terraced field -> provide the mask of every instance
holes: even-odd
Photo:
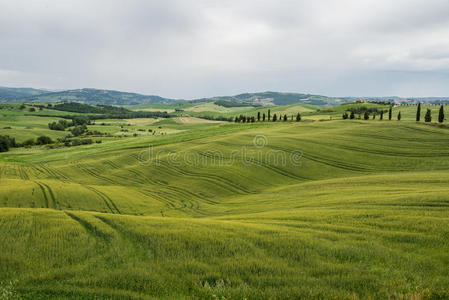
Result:
[[[225,123],[168,122],[161,125],[174,130],[172,134],[159,136],[145,135],[134,138],[105,140],[102,144],[48,150],[38,149],[16,149],[0,156],[0,286],[14,295],[31,299],[72,299],[87,298],[147,299],[156,298],[265,299],[331,298],[336,299],[443,299],[449,297],[449,133],[447,129],[412,122],[339,120],[322,122],[233,124]]]

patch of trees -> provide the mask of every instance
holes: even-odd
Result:
[[[32,138],[31,138],[27,140],[22,143],[16,143],[16,142],[14,137],[10,137],[7,135],[0,135],[0,152],[6,152],[10,150],[10,148],[27,147],[29,147],[35,145],[44,145],[51,144],[54,142],[53,141],[50,137],[46,136],[39,136],[36,140]]]
[[[105,105],[91,105],[74,102],[64,102],[62,103],[56,104],[51,108],[55,110],[64,111],[82,113],[108,114],[119,114],[131,112],[131,111],[125,108],[121,107]]]
[[[50,137],[46,136],[41,136],[36,139],[36,145],[45,145],[53,143],[53,141]]]
[[[53,122],[48,124],[49,129],[52,130],[64,131],[67,128],[73,126],[73,120],[72,122],[65,120],[60,120],[57,122]]]
[[[72,129],[69,131],[71,132],[73,136],[79,136],[84,134],[87,133],[88,130],[86,124],[82,124],[84,125],[78,125],[76,126]]]
[[[111,119],[122,119],[145,118],[170,118],[171,116],[166,112],[154,111],[150,112],[144,111],[129,111],[131,112],[120,114],[107,114],[85,115],[80,116],[76,115],[72,115],[58,116],[59,118],[70,119],[74,122],[75,125],[87,124],[89,125],[92,120]],[[46,117],[56,117],[53,115],[40,114],[33,116]]]
[[[233,122],[234,119],[232,117],[216,116],[210,116],[207,115],[203,116],[198,116],[198,118],[209,120],[220,121]]]
[[[225,107],[229,108],[234,107],[246,107],[250,106],[257,107],[262,105],[248,103],[231,101],[223,100],[217,100],[219,101],[215,101],[214,104]]]
[[[64,141],[64,145],[68,147],[72,146],[76,146],[85,145],[93,144],[93,143],[92,139],[72,139],[70,140],[66,140]],[[96,143],[101,143],[101,141],[96,141]]]
[[[0,135],[0,152],[5,152],[9,151],[9,149],[13,147],[17,147],[17,145],[15,141],[15,138],[11,137],[10,137],[7,135]]]
[[[165,111],[164,112],[156,111],[149,112],[145,111],[131,111],[127,113],[115,114],[110,114],[92,115],[88,115],[84,116],[89,120],[106,119],[123,119],[144,118],[168,118],[172,117]],[[76,116],[71,116],[68,118],[72,119]]]
[[[392,104],[391,101],[384,101],[374,100],[376,101],[371,100],[367,102],[370,103],[382,105],[390,105]]]
[[[365,114],[363,113],[368,112],[368,114],[377,113],[379,113],[380,112],[378,108],[374,107],[369,107],[361,106],[359,107],[353,107],[348,109],[347,111],[352,112],[354,112],[356,114]]]

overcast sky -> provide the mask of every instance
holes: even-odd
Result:
[[[179,98],[190,98],[269,90],[313,93],[334,96],[449,96],[449,0],[252,0],[218,0],[214,1],[194,0],[125,0],[0,0],[0,86],[26,86],[57,89],[70,89],[87,87],[130,91]]]

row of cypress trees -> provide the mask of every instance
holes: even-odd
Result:
[[[345,112],[342,116],[343,119],[355,119],[355,114],[352,110],[348,116],[348,112]],[[370,117],[370,113],[367,111],[365,111],[363,116],[364,120],[368,120]],[[388,119],[391,120],[392,118],[392,107],[390,107],[388,111]],[[383,120],[384,116],[384,111],[382,110],[379,115],[380,115],[380,120]],[[396,119],[401,120],[401,112],[399,112]],[[376,115],[377,116],[374,112],[372,119],[376,119]],[[360,117],[359,115],[359,119],[361,119]]]
[[[439,123],[443,123],[445,118],[444,110],[444,106],[442,105],[441,105],[439,110],[438,121]],[[432,117],[431,110],[429,109],[428,108],[424,117],[425,122],[430,122],[432,121]],[[419,103],[417,107],[416,117],[416,121],[419,122],[421,119],[421,103]],[[355,115],[353,111],[352,110],[349,116],[347,112],[346,111],[341,118],[346,119],[355,119]],[[388,119],[391,120],[392,118],[392,108],[391,105],[388,111]],[[364,116],[364,120],[368,120],[370,116],[368,111],[365,111]],[[380,120],[383,120],[384,111],[380,111]],[[400,110],[396,118],[401,121],[401,113]],[[373,119],[375,119],[377,114],[373,114]]]
[[[438,121],[439,123],[443,123],[445,118],[444,110],[444,106],[442,105],[441,105],[439,110]],[[421,103],[418,103],[416,115],[416,121],[419,122],[421,118]],[[430,109],[427,109],[424,119],[425,119],[425,122],[431,122],[432,118],[431,111]]]
[[[258,122],[262,121],[263,122],[267,121],[270,122],[270,121],[274,122],[283,120],[284,121],[288,121],[288,118],[286,114],[283,115],[283,117],[280,113],[278,118],[277,114],[273,114],[271,117],[271,113],[270,108],[267,113],[267,115],[264,113],[259,112],[257,113],[257,117],[251,116],[239,115],[241,116],[236,116],[234,120],[237,123],[253,123],[257,120]],[[295,119],[297,123],[298,122],[301,121],[301,116],[298,112]],[[293,121],[295,116],[291,115],[291,121]]]

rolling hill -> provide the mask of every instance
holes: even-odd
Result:
[[[59,149],[17,149],[0,155],[0,288],[25,299],[116,299],[186,299],[444,299],[449,297],[449,213],[448,209],[449,163],[448,130],[411,121],[347,120],[239,124],[229,123],[182,123],[155,120],[137,128],[156,128],[170,134],[108,139],[99,144]],[[119,127],[113,124],[105,126],[96,124],[95,129]]]

